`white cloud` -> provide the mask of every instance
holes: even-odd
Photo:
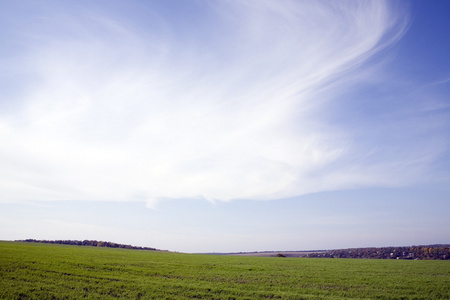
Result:
[[[7,201],[31,199],[44,200],[144,200],[152,208],[159,199],[204,197],[211,200],[254,199],[273,199],[326,190],[368,185],[405,184],[404,180],[380,177],[391,167],[390,163],[366,167],[366,161],[352,162],[348,156],[356,143],[343,128],[331,128],[323,118],[322,112],[334,94],[340,94],[348,85],[357,83],[355,72],[374,54],[393,44],[405,30],[404,16],[398,14],[384,1],[361,2],[279,1],[209,2],[210,23],[185,31],[177,21],[158,16],[157,30],[141,26],[124,16],[114,19],[99,12],[83,13],[83,7],[66,22],[63,16],[56,24],[44,23],[35,34],[41,43],[32,43],[31,50],[17,61],[19,69],[27,71],[33,79],[22,82],[28,92],[15,100],[19,105],[8,114],[0,115],[1,161],[0,182],[3,198]],[[191,32],[192,36],[178,36],[177,31]],[[408,170],[408,160],[398,170]],[[57,34],[50,26],[62,26]]]

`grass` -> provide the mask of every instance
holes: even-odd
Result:
[[[361,259],[324,259],[226,256],[201,255],[105,248],[12,242],[0,242],[0,299],[109,299],[118,298],[141,299],[450,299],[450,261],[365,260]]]

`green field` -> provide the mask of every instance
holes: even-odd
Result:
[[[0,299],[73,299],[77,298],[98,299],[124,298],[135,299],[450,299],[450,261],[427,261],[293,258],[221,256],[185,254],[162,252],[64,245],[12,242],[0,242]]]

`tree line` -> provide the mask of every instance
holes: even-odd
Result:
[[[424,246],[394,247],[368,248],[357,248],[333,250],[319,253],[311,253],[306,256],[308,257],[345,258],[355,258],[378,259],[408,259],[431,260],[450,260],[450,245],[428,245]]]
[[[159,249],[147,247],[141,247],[129,245],[110,242],[93,240],[85,240],[81,241],[77,240],[43,240],[27,239],[25,240],[19,240],[17,241],[24,242],[46,243],[57,244],[73,245],[82,246],[107,247],[112,248],[121,248],[128,249],[143,250],[156,251],[160,251]]]

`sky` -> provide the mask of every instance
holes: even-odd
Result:
[[[37,239],[94,239],[183,252],[231,252],[329,249],[450,243],[450,2],[435,0],[400,1],[225,0],[118,1],[114,0],[73,1],[29,0],[1,2],[0,25],[0,240]]]

